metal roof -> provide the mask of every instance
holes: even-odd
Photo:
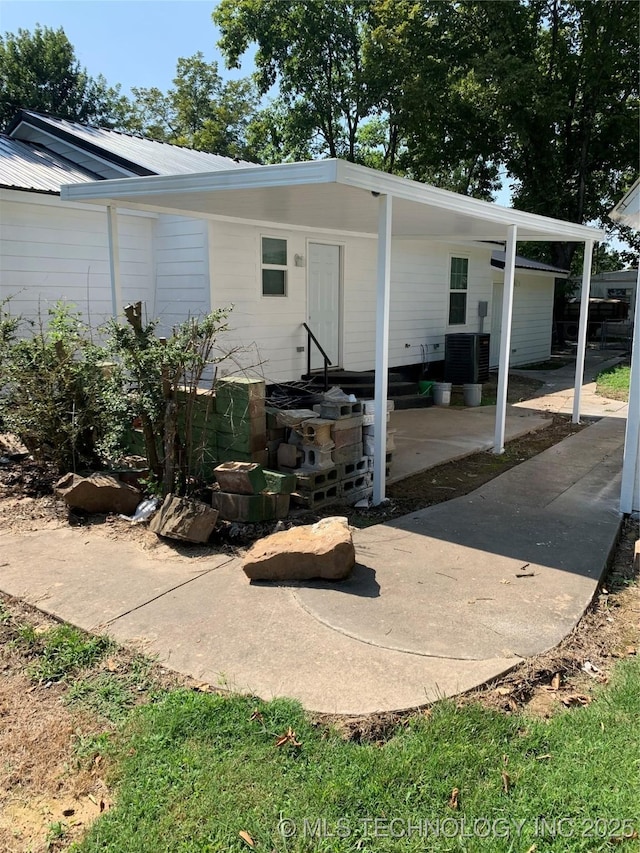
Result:
[[[516,268],[555,273],[563,275],[568,275],[568,270],[559,268],[524,257],[516,254],[515,261]],[[505,261],[505,252],[497,250],[492,252],[491,265],[500,269],[504,269]]]
[[[29,110],[21,110],[7,129],[13,135],[19,135],[20,123],[31,124],[87,151],[112,156],[125,167],[130,167],[132,172],[162,175],[167,175],[230,170],[255,165],[245,161],[237,161],[231,158],[156,141],[114,130],[85,125]]]
[[[97,176],[91,172],[81,168],[59,156],[9,137],[0,133],[0,187],[22,189],[42,192],[59,193],[61,185],[91,182],[96,180]]]

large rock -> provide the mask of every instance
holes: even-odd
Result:
[[[255,543],[246,554],[243,566],[245,574],[252,580],[305,580],[316,578],[331,580],[342,580],[348,576],[355,564],[355,551],[347,519],[343,517],[329,517],[312,525],[295,527],[285,531],[275,533]]]
[[[169,493],[165,499],[163,504],[150,522],[150,529],[158,535],[169,538],[201,544],[207,542],[215,526],[218,516],[218,511],[199,501],[178,497]]]
[[[112,476],[100,473],[93,474],[88,477],[82,477],[76,474],[71,473],[61,478],[55,485],[54,490],[56,495],[64,500],[70,508],[83,510],[89,513],[119,513],[127,515],[132,515],[141,499],[141,492],[136,488],[123,482]]]

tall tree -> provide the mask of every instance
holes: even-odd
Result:
[[[251,157],[246,140],[247,126],[255,111],[257,100],[255,88],[249,79],[223,82],[216,62],[206,63],[203,53],[199,52],[193,56],[178,60],[173,86],[165,94],[156,88],[136,88],[132,90],[136,100],[134,125],[139,132],[156,139],[234,157]]]
[[[121,95],[119,86],[110,88],[103,76],[93,79],[77,60],[74,49],[63,30],[37,26],[33,32],[21,29],[15,34],[7,33],[0,37],[0,126],[4,127],[21,107],[46,112],[69,120],[99,124],[110,127],[126,125],[129,108],[128,100]]]
[[[366,0],[222,0],[213,13],[213,19],[223,33],[219,44],[230,67],[238,67],[240,58],[252,42],[259,46],[255,58],[259,93],[266,96],[276,84],[280,93],[275,109],[260,116],[268,147],[276,137],[289,139],[295,151],[307,151],[313,156],[341,157],[353,161],[357,157],[358,133],[363,121],[371,112],[372,100],[362,54],[362,38],[368,24],[371,3]]]
[[[492,2],[470,4],[473,12],[482,16],[491,47],[477,60],[482,72],[498,92],[497,106],[503,116],[506,144],[504,158],[509,175],[515,179],[514,207],[579,223],[598,222],[613,230],[607,214],[638,168],[638,6],[634,0],[537,0],[508,4]],[[576,247],[574,243],[552,243],[550,260],[558,266],[569,269]]]

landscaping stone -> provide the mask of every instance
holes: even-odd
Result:
[[[349,575],[355,564],[355,551],[347,519],[343,517],[330,517],[313,524],[275,533],[255,543],[244,557],[243,570],[251,580],[308,580],[314,578],[329,580],[343,580]]]
[[[169,494],[165,499],[163,504],[150,523],[150,529],[159,536],[201,544],[207,542],[214,528],[218,518],[218,512],[202,502]]]
[[[27,457],[29,454],[27,447],[22,443],[18,437],[10,433],[0,434],[0,456],[6,457],[11,460],[19,460]]]
[[[222,491],[238,494],[249,495],[257,494],[267,487],[267,481],[262,467],[256,463],[231,461],[223,463],[215,468],[213,473]]]
[[[86,478],[70,472],[62,478],[53,486],[56,496],[62,498],[70,508],[83,510],[89,513],[117,513],[127,515],[133,514],[141,499],[141,494],[140,490],[119,480],[113,476],[96,472]]]

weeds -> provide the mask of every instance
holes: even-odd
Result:
[[[59,681],[84,668],[91,666],[101,659],[113,645],[107,637],[89,636],[69,625],[62,624],[39,634],[31,625],[19,627],[17,642],[26,647],[33,658],[27,669],[29,677],[38,683]]]

